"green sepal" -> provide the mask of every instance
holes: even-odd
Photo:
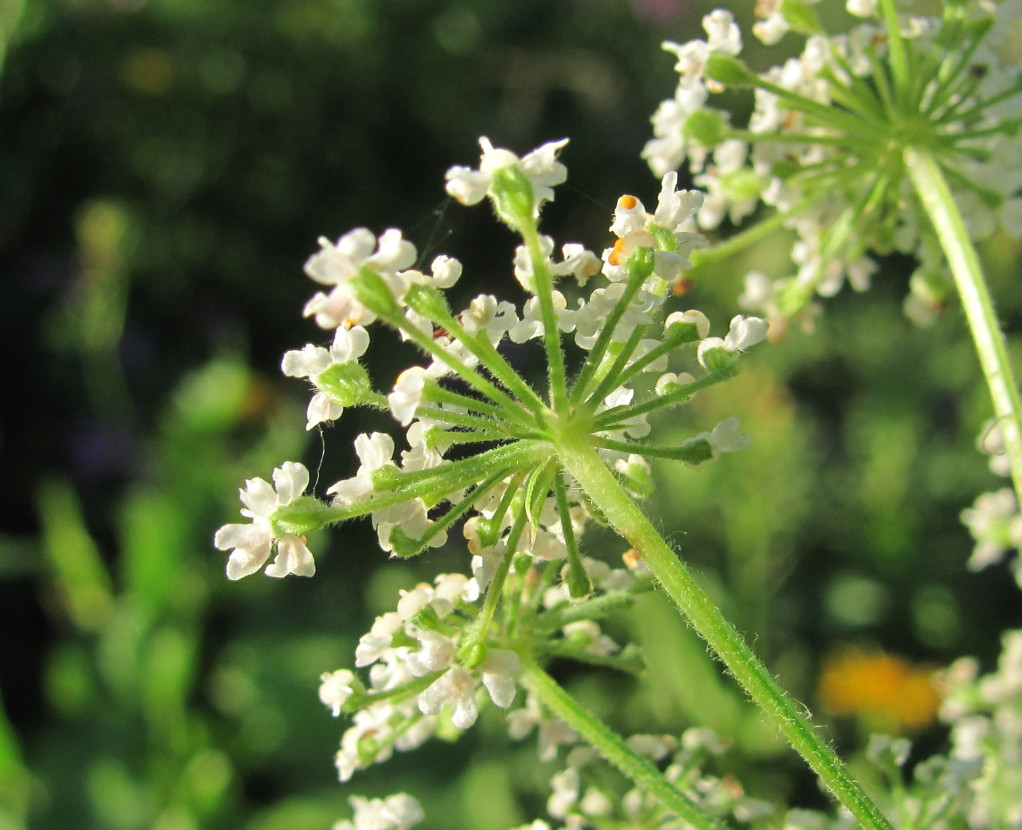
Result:
[[[644,281],[652,276],[655,263],[653,250],[645,247],[639,247],[630,254],[625,264],[626,270],[629,275],[629,282],[634,279]],[[651,234],[656,238],[655,224],[650,230]],[[675,239],[674,246],[678,245]]]
[[[719,346],[700,353],[703,364],[711,373],[724,372],[730,374],[736,373],[742,359],[739,354],[729,350],[723,346]]]
[[[780,159],[772,164],[770,170],[771,175],[779,178],[782,182],[786,182],[804,169],[801,164],[784,159]]]
[[[535,197],[531,182],[518,165],[509,165],[494,171],[490,190],[498,217],[515,230],[525,230],[534,227]]]
[[[440,633],[449,636],[452,632],[451,627],[443,622],[432,605],[427,605],[412,617],[408,622],[419,629]]]
[[[380,405],[381,396],[373,390],[368,374],[364,368],[356,362],[334,364],[314,378],[314,385],[343,407],[362,405]]]
[[[807,305],[813,294],[813,287],[800,283],[793,279],[789,279],[782,282],[781,289],[778,294],[778,305],[782,313],[786,316],[793,316],[798,313]]]
[[[745,167],[724,175],[722,181],[723,188],[729,199],[736,202],[743,202],[758,199],[762,193],[764,183],[761,177],[751,169]]]
[[[406,559],[414,557],[422,553],[428,545],[427,540],[421,539],[414,539],[407,534],[401,526],[395,526],[390,532],[389,542],[392,547],[392,554],[397,557]]]
[[[474,642],[458,651],[458,662],[467,669],[475,668],[485,660],[488,650],[487,646],[483,643],[478,642]]]
[[[824,31],[815,8],[802,0],[782,0],[780,11],[790,28],[797,33],[805,35],[812,35],[823,34]]]
[[[693,142],[705,147],[714,147],[726,140],[730,131],[730,125],[727,117],[723,112],[708,108],[700,108],[689,115],[682,128],[683,136]]]
[[[738,59],[720,54],[713,54],[707,60],[704,72],[705,77],[731,88],[753,87],[757,85],[758,79],[756,75],[746,67],[744,63]]]
[[[576,548],[573,552],[569,551],[569,557],[562,571],[562,576],[569,589],[569,594],[572,600],[579,601],[583,600],[591,595],[593,590],[592,583],[586,571]]]
[[[362,681],[357,675],[354,675],[350,684],[352,690],[350,695],[340,707],[340,711],[347,714],[353,713],[357,711],[367,704],[370,700],[370,695],[368,694]]]
[[[486,518],[480,515],[476,520],[475,528],[481,545],[485,548],[492,548],[496,546],[499,536],[499,522],[495,518]]]
[[[312,496],[302,496],[288,504],[278,508],[269,519],[276,535],[302,535],[322,528],[334,522],[332,508],[327,504]]]
[[[450,308],[443,293],[435,287],[421,284],[414,284],[406,291],[404,299],[406,304],[416,312],[432,320],[441,320],[452,316]]]
[[[696,342],[701,340],[697,324],[688,322],[676,321],[667,327],[664,333],[664,338],[673,348],[687,343]]]
[[[647,228],[648,232],[655,238],[657,250],[678,252],[679,248],[679,244],[676,234],[670,229],[664,226],[652,222]]]
[[[402,317],[401,309],[390,288],[379,274],[369,266],[363,266],[348,284],[357,299],[366,307],[384,319],[393,320]]]
[[[528,522],[538,526],[543,506],[549,495],[557,469],[556,461],[552,459],[544,467],[533,471],[526,484],[524,492],[524,506]]]
[[[678,449],[675,459],[689,464],[697,465],[713,459],[713,451],[712,446],[708,440],[704,438],[697,438],[695,439],[690,439],[682,444]]]
[[[374,493],[379,493],[395,489],[403,484],[403,473],[394,463],[388,463],[370,472],[370,477],[372,484]]]
[[[911,276],[909,285],[911,293],[928,304],[934,306],[942,304],[946,301],[952,289],[952,286],[944,273],[923,267],[919,267]]]
[[[532,566],[534,561],[532,556],[526,553],[520,551],[515,553],[512,559],[512,569],[516,575],[520,577],[524,576]]]
[[[654,483],[649,468],[644,464],[627,464],[625,470],[622,474],[624,479],[624,485],[636,498],[643,499],[649,498],[652,494],[654,489]]]

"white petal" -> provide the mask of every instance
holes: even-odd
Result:
[[[278,506],[278,497],[272,486],[261,477],[246,480],[244,489],[239,491],[239,497],[248,510],[242,510],[242,514],[251,517],[268,518]]]
[[[296,498],[303,494],[309,483],[310,479],[310,473],[305,466],[297,462],[287,461],[273,471],[273,478],[278,498],[278,506],[290,504]]]
[[[312,344],[308,344],[300,350],[292,350],[285,353],[281,366],[283,374],[289,377],[312,377],[322,372],[330,366],[332,361],[330,351]]]
[[[310,577],[315,574],[315,563],[311,553],[300,536],[288,535],[278,540],[277,547],[277,555],[272,563],[265,570],[266,575],[277,578],[281,578],[290,574]]]

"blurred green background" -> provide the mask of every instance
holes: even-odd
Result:
[[[0,0],[0,451],[6,473],[0,527],[0,828],[314,829],[348,813],[347,796],[407,791],[424,801],[428,827],[498,830],[540,815],[552,769],[536,764],[533,743],[509,744],[493,711],[455,745],[435,743],[339,786],[331,762],[342,728],[316,700],[319,673],[348,665],[357,636],[413,582],[468,564],[458,543],[401,566],[386,563],[366,522],[311,541],[320,568],[316,579],[227,583],[211,534],[238,514],[237,487],[288,459],[304,460],[325,485],[354,471],[349,436],[387,423],[352,411],[324,437],[303,434],[306,389],[278,374],[280,355],[323,335],[299,314],[313,287],[300,268],[321,234],[335,238],[355,226],[400,227],[428,260],[443,251],[466,262],[463,290],[519,296],[509,266],[514,241],[483,209],[465,210],[443,196],[443,172],[452,164],[475,164],[479,134],[519,151],[566,136],[569,181],[543,215],[547,233],[600,250],[617,195],[630,191],[652,205],[659,188],[639,159],[654,108],[674,91],[673,62],[658,43],[697,37],[709,4],[670,0],[216,0]],[[992,663],[1001,630],[1022,620],[1018,595],[1004,567],[966,573],[971,543],[957,516],[981,491],[999,486],[973,445],[989,409],[959,310],[951,306],[932,329],[915,329],[899,311],[913,263],[886,260],[869,294],[836,297],[816,329],[755,350],[738,380],[694,403],[683,423],[661,422],[662,435],[681,438],[738,414],[754,446],[703,470],[657,467],[658,489],[648,507],[785,684],[812,706],[826,662],[853,645],[868,657],[883,648],[908,676],[967,653]],[[736,742],[725,761],[754,794],[822,804],[812,780],[767,731],[660,598],[653,596],[619,622],[616,635],[641,641],[654,666],[644,680],[562,671],[574,691],[622,731],[672,731],[708,724]],[[703,308],[723,333],[749,266],[785,268],[786,239],[778,239],[698,283],[676,306]],[[984,249],[1000,313],[1009,333],[1022,324],[1018,247],[998,238]],[[909,728],[899,717],[874,711],[831,718],[841,748],[854,754],[869,727]],[[376,349],[366,358],[376,378],[393,377],[407,355]],[[867,659],[851,665],[848,686],[876,684]],[[621,545],[596,536],[589,551],[613,561]],[[750,50],[756,69],[798,44],[785,40],[769,57]],[[923,747],[940,746],[940,728],[918,732]]]

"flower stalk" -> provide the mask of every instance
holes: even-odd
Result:
[[[548,674],[534,662],[526,660],[523,665],[522,681],[546,707],[576,731],[609,761],[642,789],[659,799],[664,806],[675,812],[697,830],[724,830],[724,826],[705,813],[702,809],[670,783],[650,761],[634,752],[624,740],[582,707]]]
[[[1022,404],[1002,333],[978,257],[967,231],[957,204],[937,163],[931,155],[921,150],[907,149],[905,153],[906,167],[921,204],[930,218],[947,258],[975,345],[977,354],[992,400],[996,420],[1002,432],[1005,450],[1010,462],[1012,479],[1017,499],[1022,503]]]
[[[618,532],[628,540],[665,591],[753,700],[838,799],[864,826],[873,830],[893,830],[892,826],[873,801],[853,778],[832,748],[819,734],[804,712],[804,707],[786,694],[735,628],[725,617],[694,576],[623,489],[591,446],[566,433],[560,448],[560,462],[604,514]]]

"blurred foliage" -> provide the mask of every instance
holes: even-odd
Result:
[[[481,210],[449,209],[440,185],[447,166],[474,161],[479,134],[520,151],[568,135],[569,182],[545,214],[547,233],[598,248],[617,195],[631,191],[651,202],[658,188],[638,158],[655,105],[675,84],[659,40],[697,37],[704,4],[651,0],[431,0],[24,0],[0,0],[0,319],[5,359],[0,380],[0,446],[10,483],[0,504],[0,626],[0,723],[0,828],[323,828],[345,812],[346,795],[410,791],[423,800],[434,827],[505,828],[539,813],[550,778],[530,742],[508,748],[504,726],[492,712],[456,745],[436,744],[340,787],[330,763],[341,728],[315,700],[318,673],[348,664],[355,639],[411,582],[466,563],[456,541],[415,563],[385,564],[366,526],[312,542],[320,558],[316,580],[225,582],[211,531],[237,514],[236,487],[287,458],[305,458],[327,483],[353,471],[343,436],[332,436],[328,455],[301,434],[304,389],[275,375],[281,353],[319,336],[299,312],[311,289],[300,268],[321,233],[334,237],[355,226],[401,227],[427,259],[444,250],[466,262],[467,286],[518,295],[508,266],[513,240]],[[957,308],[923,332],[899,314],[911,263],[886,261],[871,293],[836,297],[815,330],[758,350],[727,392],[694,401],[690,419],[703,427],[739,414],[754,446],[702,470],[657,467],[658,488],[648,507],[773,668],[798,695],[811,703],[825,657],[851,644],[938,666],[965,652],[992,661],[1001,628],[1020,623],[1018,596],[1002,568],[964,575],[971,544],[957,514],[994,481],[973,443],[989,407]],[[562,677],[575,693],[622,730],[677,730],[708,724],[735,743],[729,762],[754,793],[818,801],[813,784],[660,597],[651,596],[620,624],[650,655],[647,683],[605,674]],[[718,334],[732,313],[745,267],[779,256],[766,247],[701,282],[675,304],[706,309]],[[997,239],[986,251],[999,310],[1010,332],[1022,323],[1017,246]],[[402,356],[370,352],[370,370],[391,377]],[[861,721],[836,723],[842,746],[857,749]],[[620,555],[618,541],[594,536],[589,549]],[[371,414],[341,425],[353,434],[373,426]]]

